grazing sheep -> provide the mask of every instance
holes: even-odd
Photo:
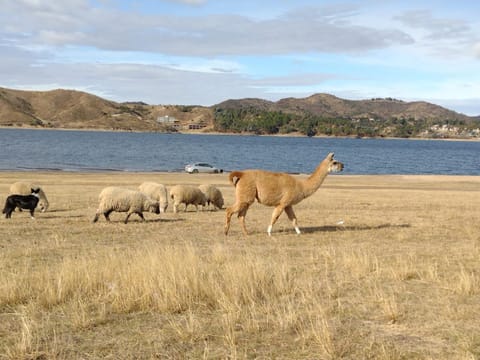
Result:
[[[34,190],[39,189],[38,195],[39,199],[38,205],[37,205],[41,212],[47,211],[49,204],[48,200],[45,193],[41,187],[30,182],[24,181],[14,182],[10,187],[9,195],[30,195],[33,188]],[[19,208],[20,212],[22,210]]]
[[[222,209],[224,202],[223,196],[221,192],[218,188],[213,185],[209,184],[203,184],[199,186],[199,188],[205,195],[208,208],[209,207],[211,203],[214,207],[214,209]]]
[[[197,212],[198,210],[198,205],[202,205],[202,207],[206,205],[206,198],[202,191],[198,187],[183,185],[176,185],[170,189],[170,197],[174,202],[173,209],[174,213],[177,213],[179,204],[185,203],[185,212],[189,204],[195,205]]]
[[[157,183],[153,182],[144,182],[139,186],[139,190],[144,193],[148,196],[155,200],[159,201],[160,211],[165,213],[168,206],[168,198],[167,191],[166,187],[162,184]]]
[[[245,225],[245,217],[249,207],[255,200],[264,205],[275,207],[267,231],[268,235],[271,235],[272,228],[276,221],[284,210],[291,221],[298,235],[301,233],[297,225],[297,220],[292,206],[313,194],[321,185],[329,173],[343,170],[343,164],[333,159],[334,154],[330,153],[317,167],[313,173],[306,179],[298,179],[286,173],[277,173],[260,170],[256,170],[234,171],[229,174],[229,180],[236,188],[236,200],[234,204],[226,209],[226,221],[224,231],[226,236],[229,230],[231,217],[234,213],[238,213],[238,217],[241,223],[243,233],[247,236],[247,231]]]
[[[144,221],[143,211],[148,211],[156,214],[160,213],[158,202],[139,191],[116,187],[106,187],[101,192],[99,196],[99,206],[93,220],[94,224],[102,213],[104,215],[106,220],[110,221],[109,216],[112,211],[120,212],[128,212],[124,222],[126,224],[131,214],[136,213]]]

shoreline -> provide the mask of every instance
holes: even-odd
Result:
[[[23,170],[19,169],[0,169],[0,174],[4,175],[13,174],[33,174],[58,175],[62,174],[75,175],[115,175],[115,174],[128,176],[131,175],[157,175],[162,176],[169,175],[193,177],[199,176],[214,177],[224,175],[229,173],[234,170],[225,170],[221,173],[215,174],[206,173],[198,174],[191,174],[184,171],[170,171],[160,170],[156,171],[130,170],[118,170],[108,169],[88,170],[35,169],[27,169]],[[394,174],[329,174],[330,177],[405,177],[421,177],[430,178],[437,177],[456,178],[454,177],[466,178],[470,177],[479,179],[480,175],[464,174],[424,174],[420,173],[416,174],[404,173],[396,173]],[[309,173],[287,172],[277,172],[280,173],[286,173],[293,176],[309,176]]]
[[[157,177],[168,179],[182,179],[186,182],[196,181],[223,182],[230,185],[227,174],[228,170],[222,173],[212,174],[192,174],[184,172],[148,171],[97,171],[93,172],[87,171],[62,171],[54,170],[50,171],[46,170],[21,171],[11,170],[0,170],[0,173],[4,178],[13,177],[17,178],[28,174],[30,178],[41,177],[47,178],[52,177],[78,178],[85,177],[98,177],[135,178],[136,176]],[[383,180],[381,179],[416,180],[425,179],[429,180],[442,181],[442,179],[449,180],[465,180],[480,181],[480,175],[469,175],[453,174],[449,175],[443,174],[329,174],[328,179],[341,182],[344,180],[349,181],[353,179],[369,179]],[[289,173],[295,177],[307,177],[311,174],[303,173]]]

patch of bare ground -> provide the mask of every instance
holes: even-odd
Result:
[[[283,213],[269,238],[266,233],[272,209],[255,203],[250,209],[246,221],[251,235],[243,237],[238,220],[233,217],[229,237],[223,235],[225,211],[186,211],[173,214],[170,206],[164,215],[145,214],[145,224],[133,215],[128,224],[123,224],[124,214],[113,213],[109,224],[102,218],[95,224],[91,223],[98,203],[97,197],[103,187],[112,185],[136,188],[142,181],[156,181],[167,185],[213,183],[224,193],[226,207],[234,203],[234,192],[225,175],[196,175],[165,173],[0,173],[0,200],[3,205],[10,184],[21,179],[33,180],[44,187],[50,202],[49,212],[37,214],[35,222],[24,212],[15,212],[11,219],[0,218],[0,359],[87,359],[104,358],[127,359],[181,358],[372,359],[474,359],[480,357],[480,296],[480,227],[479,223],[480,177],[416,176],[361,176],[331,175],[316,193],[294,207],[302,234],[298,236]]]

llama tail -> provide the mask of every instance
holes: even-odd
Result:
[[[239,171],[234,171],[229,174],[229,180],[232,185],[236,186],[238,182],[243,175],[243,172]]]

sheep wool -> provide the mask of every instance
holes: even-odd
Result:
[[[99,196],[99,205],[94,218],[92,222],[96,222],[101,214],[105,215],[105,220],[110,221],[109,216],[111,212],[126,212],[127,215],[124,221],[126,225],[130,216],[135,213],[144,221],[143,211],[148,211],[156,214],[160,213],[158,201],[152,199],[143,193],[139,191],[117,187],[107,187],[102,190]]]
[[[47,211],[49,204],[48,200],[45,193],[41,187],[31,182],[25,181],[14,182],[10,187],[10,195],[31,195],[32,189],[36,190],[39,189],[40,191],[38,192],[39,200],[38,205],[37,205],[41,212]]]
[[[224,201],[223,196],[220,190],[215,186],[211,184],[200,184],[199,188],[205,195],[208,208],[212,204],[215,210],[216,209],[222,209],[224,204]]]
[[[167,191],[166,187],[162,184],[157,183],[153,182],[144,182],[139,186],[139,190],[148,196],[155,200],[159,202],[160,211],[165,213],[168,206],[168,198]]]
[[[185,212],[187,209],[188,205],[195,205],[197,212],[198,210],[198,205],[201,205],[203,208],[206,204],[206,198],[202,191],[197,187],[186,185],[176,185],[170,189],[170,197],[174,202],[173,209],[174,213],[177,213],[179,205],[183,203],[185,206]]]

